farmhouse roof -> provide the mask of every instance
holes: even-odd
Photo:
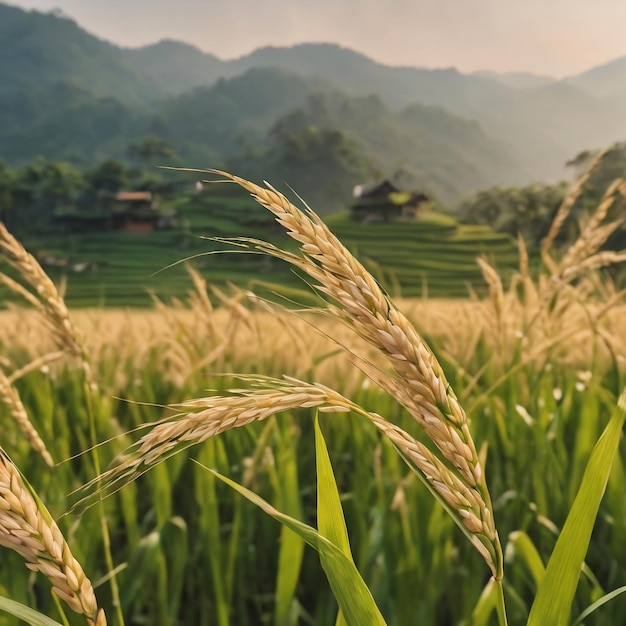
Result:
[[[152,200],[152,193],[148,191],[122,191],[117,194],[115,198],[118,201],[148,201],[148,202]]]
[[[356,198],[364,198],[374,196],[384,196],[390,193],[399,192],[400,190],[387,179],[371,184],[364,184],[356,185],[353,189],[353,196]]]

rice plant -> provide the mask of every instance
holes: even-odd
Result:
[[[599,247],[617,226],[604,223],[611,198],[625,190],[618,180],[569,251],[552,251],[553,231],[542,251],[545,272],[534,278],[520,240],[520,271],[507,288],[486,259],[479,262],[491,293],[485,302],[460,303],[444,324],[436,312],[449,304],[408,303],[413,315],[405,314],[312,211],[301,211],[278,191],[218,172],[248,190],[288,231],[299,249],[280,250],[264,242],[242,238],[230,243],[284,259],[309,279],[321,297],[318,310],[282,309],[234,287],[231,293],[209,288],[198,273],[190,269],[194,289],[187,303],[155,301],[155,312],[121,315],[99,311],[78,322],[36,262],[4,228],[0,232],[5,256],[14,270],[1,280],[36,311],[3,314],[0,397],[12,419],[1,442],[36,487],[38,497],[3,452],[7,477],[0,537],[36,570],[50,578],[54,592],[91,623],[108,623],[285,624],[490,624],[568,624],[579,613],[578,623],[617,623],[626,565],[622,557],[626,525],[623,498],[626,476],[619,448],[626,407],[623,395],[623,296],[598,269],[625,259],[624,252],[605,254]],[[33,623],[56,610],[54,602],[19,573],[19,563],[9,558],[0,571],[0,593],[21,603],[1,602],[0,607]],[[558,229],[579,188],[575,187],[554,221]],[[92,586],[68,548],[71,542],[85,569],[99,578]],[[54,523],[41,502],[59,513],[71,511]],[[209,383],[216,390],[197,397]],[[36,313],[43,325],[33,331]]]

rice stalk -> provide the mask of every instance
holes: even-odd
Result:
[[[550,250],[555,239],[559,233],[572,208],[582,192],[584,186],[592,174],[598,167],[609,150],[609,148],[599,151],[590,162],[585,172],[575,181],[570,190],[563,200],[557,211],[549,229],[548,233],[541,244],[541,254],[545,264],[552,269],[556,267],[556,263],[552,258],[550,254]]]
[[[72,610],[86,617],[88,624],[95,626],[106,626],[106,618],[103,610],[98,607],[92,584],[73,555],[60,530],[30,486],[26,485],[19,472],[8,456],[0,448],[0,544],[17,552],[25,559],[27,567],[33,571],[43,573],[52,584],[54,593],[66,603]]]
[[[61,293],[54,283],[36,260],[7,229],[0,221],[0,250],[6,260],[19,274],[30,290],[11,279],[4,281],[7,286],[19,285],[17,292],[21,294],[29,293],[28,301],[36,300],[35,308],[41,312],[57,346],[79,361],[84,375],[83,379],[89,424],[89,434],[92,445],[92,456],[96,472],[100,475],[100,460],[96,446],[97,442],[95,418],[92,403],[98,388],[82,338],[71,317]],[[114,568],[107,522],[102,504],[100,504],[100,517],[105,558],[109,571],[114,572]],[[120,625],[123,626],[124,622],[119,601],[119,591],[115,574],[110,577],[110,583]]]
[[[485,478],[465,413],[452,390],[437,359],[406,317],[382,290],[373,278],[309,208],[306,215],[273,189],[260,187],[248,181],[222,172],[217,172],[248,190],[259,203],[272,212],[291,237],[300,243],[300,256],[279,249],[269,243],[242,238],[235,240],[288,261],[305,272],[318,283],[317,289],[333,299],[339,306],[328,306],[327,311],[344,322],[387,359],[401,385],[387,385],[386,389],[413,417],[440,451],[447,463],[437,461],[463,486],[454,493],[476,491],[478,504],[474,516],[464,517],[463,527],[472,532],[496,579],[502,578],[502,555]],[[315,387],[315,393],[310,389],[276,395],[276,390],[255,396],[252,403],[243,390],[240,398],[207,398],[194,402],[203,404],[205,410],[190,417],[159,424],[139,441],[139,455],[121,461],[121,465],[103,476],[109,486],[118,479],[127,480],[157,460],[174,453],[191,438],[196,443],[230,428],[265,418],[277,412],[300,406],[315,406],[322,411],[346,406],[338,395],[334,405],[327,392],[320,396],[320,387]]]
[[[16,269],[30,288],[30,292],[22,286],[16,288],[17,283],[1,273],[5,284],[24,295],[24,290],[32,296],[27,298],[31,303],[37,302],[37,308],[42,312],[59,347],[64,349],[81,360],[88,371],[88,367],[82,348],[82,340],[70,316],[64,301],[56,286],[33,256],[25,250],[17,240],[0,221],[0,250],[9,264]]]
[[[291,254],[283,255],[272,246],[267,246],[262,242],[254,242],[259,249],[288,259],[320,283],[318,289],[339,303],[340,308],[328,308],[346,322],[365,340],[387,357],[396,373],[411,389],[416,402],[407,408],[444,455],[470,485],[480,485],[487,490],[465,414],[450,387],[441,368],[434,355],[405,316],[398,309],[373,278],[331,232],[321,219],[309,210],[306,215],[288,201],[286,197],[272,189],[266,189],[238,177],[218,172],[250,191],[256,200],[277,216],[277,221],[286,228],[289,235],[301,244],[302,257],[295,260]]]
[[[7,406],[10,414],[14,419],[20,430],[29,442],[31,446],[43,459],[50,468],[54,465],[53,459],[47,449],[45,444],[30,420],[17,390],[0,368],[0,401]]]
[[[185,401],[172,407],[188,411],[167,419],[155,426],[121,457],[118,464],[100,477],[100,484],[106,492],[114,491],[172,455],[228,430],[239,428],[282,412],[302,408],[315,408],[321,412],[355,412],[367,418],[377,429],[391,440],[408,462],[419,470],[428,485],[444,504],[460,527],[465,530],[473,544],[491,568],[494,577],[502,577],[498,564],[499,546],[492,513],[477,486],[470,486],[422,443],[405,431],[378,414],[366,410],[328,387],[287,378],[282,380],[256,376],[241,376],[243,380],[260,388],[230,389],[231,396],[213,396]],[[93,481],[87,487],[97,486],[97,482]]]

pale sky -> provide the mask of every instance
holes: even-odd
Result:
[[[264,45],[286,46],[302,42],[334,42],[353,49],[385,64],[430,67],[455,67],[465,72],[485,69],[499,71],[528,71],[560,77],[577,73],[626,54],[626,0],[7,0],[11,5],[47,11],[58,7],[91,33],[119,45],[136,47],[166,38],[184,41],[224,59],[238,57]]]

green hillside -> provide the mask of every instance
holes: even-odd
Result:
[[[404,108],[421,105],[408,116],[421,118],[418,126],[427,127],[433,120],[437,127],[454,128],[462,141],[458,151],[464,154],[461,171],[471,178],[472,189],[467,190],[463,174],[458,184],[467,192],[489,184],[527,184],[534,180],[561,177],[565,160],[582,150],[619,141],[626,135],[624,59],[620,59],[563,82],[523,75],[509,77],[486,73],[466,75],[453,68],[441,69],[384,66],[359,53],[333,44],[304,44],[283,48],[263,48],[239,59],[225,61],[183,43],[166,41],[139,49],[125,49],[94,37],[60,12],[26,11],[0,3],[0,158],[19,164],[40,154],[49,158],[71,158],[75,164],[105,155],[118,157],[121,144],[162,127],[168,138],[179,138],[179,154],[213,164],[236,146],[242,154],[257,152],[267,127],[292,108],[301,107],[288,93],[301,94],[296,83],[289,90],[279,89],[269,108],[259,82],[241,83],[242,89],[230,94],[223,89],[208,91],[220,81],[244,76],[251,70],[282,70],[309,85],[311,91],[339,90],[347,96],[363,99],[375,94],[395,115]],[[423,153],[442,160],[440,140],[449,146],[453,139],[447,134],[428,146],[418,137]],[[260,98],[264,110],[262,124],[253,112],[248,126],[239,114]],[[207,122],[209,111],[219,111],[232,106],[233,119],[215,117]],[[117,105],[101,99],[117,100],[120,122],[116,127],[109,119]],[[207,136],[188,134],[196,122],[200,128],[212,127]],[[424,107],[440,107],[439,123],[425,113]],[[486,155],[496,152],[502,157],[489,170]],[[108,133],[98,133],[99,115],[110,125]],[[214,146],[210,140],[221,133],[224,145]],[[77,116],[80,133],[68,122]],[[57,139],[40,142],[48,133]],[[408,138],[412,124],[404,124]],[[468,163],[477,166],[473,176]],[[444,185],[452,187],[453,175]]]
[[[474,290],[480,290],[485,286],[476,258],[481,255],[485,256],[500,269],[514,268],[518,261],[516,245],[510,236],[495,232],[486,226],[460,224],[452,218],[437,213],[425,214],[413,220],[373,224],[355,223],[346,212],[328,219],[329,225],[342,242],[357,254],[359,258],[387,289],[407,297],[427,295],[438,297],[467,297],[470,285]]]
[[[220,80],[211,87],[201,87],[149,107],[132,107],[112,97],[93,98],[83,91],[61,83],[0,101],[0,159],[12,164],[23,164],[41,155],[54,160],[64,159],[82,168],[109,157],[128,161],[127,145],[151,134],[166,140],[179,157],[177,165],[227,168],[250,177],[289,183],[321,207],[320,213],[339,210],[354,185],[379,176],[392,176],[402,171],[407,187],[423,187],[445,203],[454,204],[470,193],[507,178],[516,162],[474,122],[450,115],[444,108],[415,105],[397,113],[378,96],[347,96],[318,80],[310,80],[277,68],[253,68],[242,76]],[[152,164],[172,165],[170,159]],[[46,112],[40,110],[42,103],[48,103]]]
[[[115,306],[148,305],[150,290],[166,298],[185,295],[191,287],[182,263],[168,268],[170,264],[189,258],[209,282],[222,286],[230,281],[241,286],[259,288],[260,283],[276,284],[289,289],[304,289],[305,285],[284,263],[268,257],[237,252],[232,247],[205,239],[209,237],[254,237],[292,248],[294,244],[275,223],[271,215],[246,195],[222,187],[177,201],[180,226],[174,229],[143,233],[118,231],[52,236],[24,242],[44,261],[51,258],[67,261],[67,300],[74,306]],[[345,211],[330,217],[328,221],[333,230],[347,246],[351,248],[390,292],[407,296],[421,296],[426,288],[429,295],[445,297],[467,297],[469,286],[480,289],[483,283],[475,258],[484,253],[501,268],[513,267],[516,262],[516,247],[511,237],[492,232],[488,227],[461,225],[449,217],[429,212],[414,220],[369,225],[353,221]],[[48,268],[58,278],[60,271]],[[219,250],[229,252],[204,255]]]
[[[162,83],[133,65],[123,49],[95,37],[83,30],[72,20],[57,14],[46,14],[35,11],[28,12],[0,3],[0,97],[9,96],[35,88],[40,89],[62,82],[68,82],[79,86],[96,96],[114,96],[122,101],[137,104],[152,100],[167,93]]]

